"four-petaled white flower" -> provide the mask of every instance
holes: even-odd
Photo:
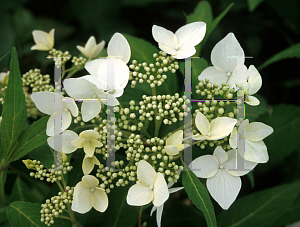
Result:
[[[82,167],[82,168],[84,175],[88,175],[93,169],[95,165],[96,165],[100,166],[100,162],[99,161],[95,156],[89,157],[86,155],[83,160]]]
[[[128,83],[129,77],[129,69],[127,65],[131,55],[131,52],[129,44],[126,39],[123,35],[119,33],[115,33],[108,44],[107,51],[109,59],[97,59],[87,62],[85,66],[86,70],[92,75],[85,76],[80,78],[86,79],[98,87],[96,88],[102,89],[109,94],[115,97],[120,97],[123,93],[124,89]],[[113,99],[111,102],[108,96],[108,105],[116,105]],[[111,77],[113,73],[114,77]]]
[[[69,130],[65,130],[61,135],[57,135],[49,137],[47,140],[49,146],[53,149],[57,151],[62,152],[68,154],[73,152],[78,149],[75,147],[70,143],[74,140],[78,138],[78,134],[73,131]],[[56,141],[57,136],[61,136],[61,143]]]
[[[78,108],[73,99],[66,97],[54,92],[36,92],[31,95],[32,100],[35,104],[37,108],[38,109],[43,113],[48,114],[46,115],[51,115],[47,123],[46,134],[49,136],[53,136],[55,133],[54,127],[55,113],[57,103],[61,103],[63,110],[62,109],[61,122],[61,130],[64,131],[69,127],[72,121],[71,113],[74,117],[77,117],[78,113]]]
[[[88,40],[85,46],[86,47],[83,47],[78,45],[76,46],[79,51],[84,55],[89,58],[93,58],[99,55],[102,50],[103,50],[105,43],[105,41],[101,41],[98,45],[96,42],[96,40],[94,36],[91,36]]]
[[[147,204],[152,201],[155,206],[160,206],[168,199],[169,195],[168,187],[163,175],[160,172],[156,173],[154,169],[148,162],[142,160],[138,163],[137,172],[137,178],[138,180],[136,184],[130,187],[126,198],[129,205],[136,206],[142,206]]]
[[[107,194],[106,194],[104,189],[97,187],[99,184],[99,180],[95,177],[90,175],[86,175],[82,177],[82,181],[78,183],[77,184],[74,189],[73,200],[71,208],[74,211],[82,214],[86,213],[91,210],[92,207],[96,209],[96,210],[100,212],[104,212],[107,209],[108,205],[108,199]]]
[[[35,30],[32,32],[34,41],[35,41],[36,45],[32,46],[31,49],[32,50],[36,50],[47,51],[52,49],[54,45],[54,33],[55,29],[52,29],[49,33],[43,32],[45,31]]]
[[[167,154],[170,155],[175,155],[179,154],[180,151],[184,149],[187,145],[183,144],[182,145],[183,134],[183,130],[179,130],[170,136],[166,141],[166,146],[163,148],[165,149]]]
[[[260,102],[256,97],[252,96],[254,94],[258,92],[262,85],[262,80],[261,76],[256,68],[252,65],[251,64],[247,71],[247,82],[245,82],[245,87],[244,85],[245,93],[245,102],[250,105],[255,106],[259,105],[260,103]]]
[[[202,22],[195,22],[185,25],[180,28],[174,33],[162,27],[153,24],[152,31],[153,37],[155,41],[159,43],[159,48],[163,51],[171,55],[177,59],[182,59],[187,58],[193,56],[196,52],[195,46],[200,43],[203,39],[205,35],[206,29],[206,23]]]
[[[164,204],[160,205],[162,206],[153,206],[151,210],[150,216],[152,216],[153,212],[156,211],[156,216],[157,226],[160,227],[161,225],[161,220]],[[176,192],[184,188],[185,187],[181,187],[171,188],[174,184],[174,182],[172,181],[168,183],[168,188],[169,194],[175,193]]]
[[[103,145],[100,141],[96,140],[99,138],[99,134],[97,131],[93,130],[85,130],[79,134],[79,137],[71,142],[71,144],[75,147],[79,148],[83,148],[84,151],[87,157],[93,157],[95,150],[96,147],[102,147]]]
[[[237,169],[236,152],[235,150],[230,150],[226,153],[221,147],[217,147],[212,155],[206,155],[199,157],[192,161],[189,167],[195,174],[197,177],[204,178],[208,178],[206,183],[208,191],[214,199],[223,209],[227,210],[235,200],[241,188],[241,180],[239,176],[242,176],[246,174],[255,167],[258,163],[251,162],[244,160],[244,170]]]
[[[244,57],[244,51],[235,37],[233,33],[229,33],[229,34],[215,45],[211,53],[211,61],[213,65],[204,69],[197,79],[205,81],[206,77],[212,84],[216,83],[220,87],[222,83],[228,83],[229,87],[231,88],[235,87],[236,81],[237,57]]]
[[[104,89],[99,88],[94,84],[84,79],[86,77],[81,77],[79,78],[72,78],[64,80],[63,84],[65,89],[69,96],[70,96],[74,99],[85,99],[82,101],[81,110],[82,118],[84,122],[85,122],[89,121],[95,117],[100,113],[101,109],[101,104],[102,102],[106,104],[107,104],[107,100],[108,96],[111,100],[114,100],[112,105],[118,105],[119,103],[117,99],[111,95],[104,92]]]
[[[217,140],[222,139],[229,135],[237,122],[237,121],[238,120],[227,117],[218,117],[210,122],[208,120],[201,112],[198,112],[195,119],[195,123],[197,128],[201,133],[202,135],[197,134],[193,136],[194,141],[195,140]]]
[[[244,131],[245,141],[245,152],[244,156],[245,160],[253,162],[262,163],[266,163],[269,159],[269,158],[266,145],[264,144],[263,139],[270,135],[272,132],[273,134],[273,128],[263,123],[259,122],[253,122],[249,124],[249,120],[247,119],[242,122],[240,126],[239,125],[238,134],[241,135]],[[233,148],[237,148],[237,140],[236,129],[235,127],[232,131],[229,141],[230,146]]]

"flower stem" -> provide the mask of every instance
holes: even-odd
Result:
[[[5,172],[7,168],[6,166],[4,169],[4,159],[2,159],[1,166],[0,165],[1,175],[1,197],[4,207],[6,207],[7,203],[6,204],[5,193]]]
[[[138,227],[141,227],[141,223],[142,211],[142,206],[140,207],[139,216]]]

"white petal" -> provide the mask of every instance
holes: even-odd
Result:
[[[248,70],[247,72],[248,76],[248,82],[250,86],[249,89],[249,94],[252,95],[258,92],[262,85],[262,79],[259,73],[256,68],[252,65],[251,65]]]
[[[74,211],[83,214],[83,213],[87,213],[92,207],[91,203],[90,202],[91,193],[90,188],[84,187],[82,184],[82,182],[78,182],[74,189],[73,200],[71,208]]]
[[[86,80],[81,78],[69,78],[71,79],[66,79],[63,81],[63,85],[65,89],[69,96],[75,99],[91,99],[95,93],[93,89],[94,85]]]
[[[154,25],[153,24],[152,30],[152,34],[155,41],[158,42],[159,46],[160,49],[167,53],[172,55],[172,54],[176,53],[177,41],[177,39],[173,32],[170,31],[160,26]]]
[[[235,37],[233,33],[229,33],[228,35],[216,44],[211,53],[211,61],[214,66],[223,70],[226,72],[233,72],[234,69],[237,65],[237,58],[234,58],[234,56],[240,57],[244,57],[244,52],[239,43]]]
[[[231,147],[232,148],[236,149],[237,147],[237,130],[235,126],[232,130],[229,140],[229,143]]]
[[[89,121],[95,117],[100,113],[101,109],[101,102],[98,100],[84,100],[82,103],[81,109],[82,117],[83,121],[85,122]]]
[[[245,137],[249,140],[254,141],[258,141],[262,140],[268,136],[274,131],[273,128],[263,123],[259,122],[251,122],[248,129],[245,133]]]
[[[169,194],[174,193],[184,188],[185,187],[178,187],[174,188],[169,188]]]
[[[85,153],[88,157],[92,157],[93,156],[95,151],[95,146],[94,148],[90,142],[85,142],[85,144],[83,148]]]
[[[153,167],[147,162],[143,160],[142,160],[140,161],[139,161],[137,169],[137,177],[139,181],[145,185],[149,186],[153,186],[156,177],[156,173]]]
[[[54,114],[51,115],[47,123],[46,134],[49,136],[54,136],[55,132],[55,121],[58,118],[61,123],[61,129],[59,130],[59,134],[60,133],[66,130],[71,124],[72,119],[71,115],[69,111],[63,111],[61,116],[57,116]]]
[[[189,168],[194,172],[197,177],[204,178],[209,178],[215,175],[217,172],[219,168],[219,164],[220,165],[217,159],[217,158],[212,155],[205,155],[200,157],[199,157],[194,160],[190,163]]]
[[[121,34],[119,33],[115,33],[111,39],[108,44],[107,51],[109,57],[120,57],[121,60],[127,64],[130,59],[131,53],[130,47],[128,42],[125,37]]]
[[[179,130],[177,131],[169,137],[166,141],[166,145],[172,145],[176,146],[182,144],[183,134],[183,130]]]
[[[228,77],[225,71],[222,70],[212,66],[211,66],[209,67],[208,67],[202,71],[198,78],[199,81],[202,80],[205,82],[205,79],[209,79],[209,80],[212,84],[216,83],[220,88],[221,86],[221,84],[226,82],[228,78]]]
[[[194,140],[205,140],[209,138],[207,136],[196,134],[198,135],[193,135],[192,138]]]
[[[74,117],[77,117],[78,115],[78,108],[74,100],[68,97],[63,97],[62,104],[64,107],[68,108],[71,113]]]
[[[260,103],[260,102],[256,97],[252,96],[248,96],[250,95],[246,96],[246,100],[245,101],[248,105],[255,106],[259,105]]]
[[[159,206],[163,205],[164,202],[169,198],[169,194],[168,187],[163,175],[161,173],[157,173],[156,175],[156,179],[155,180],[153,193],[154,193],[153,203],[155,206]]]
[[[145,205],[149,203],[153,200],[153,192],[150,188],[145,186],[141,184],[136,184],[132,186],[129,189],[126,199],[128,204],[134,206],[141,206]]]
[[[90,157],[86,156],[85,157],[83,160],[82,164],[82,168],[84,175],[87,175],[91,173],[93,169],[95,164],[92,161]]]
[[[214,199],[223,209],[227,210],[235,200],[241,188],[241,181],[240,177],[233,176],[228,173],[224,170],[219,170],[217,174],[211,178],[207,178],[207,188],[211,195]]]
[[[67,154],[70,153],[74,152],[77,148],[72,145],[71,142],[77,138],[78,138],[78,135],[74,132],[70,130],[66,130],[60,135],[57,136],[62,136],[62,146],[60,147],[55,145],[55,141],[54,136],[49,137],[47,140],[48,143],[51,148],[56,150]]]
[[[175,36],[177,37],[178,42],[178,46],[180,49],[182,45],[196,46],[198,44],[202,41],[205,35],[206,29],[206,24],[203,22],[194,22],[183,26],[180,28],[175,32]]]
[[[179,151],[177,147],[173,145],[168,145],[163,148],[165,149],[167,154],[173,156],[179,154]]]
[[[54,29],[52,29],[49,33],[49,34],[43,31],[37,30],[35,30],[32,32],[34,41],[35,41],[36,45],[35,45],[30,49],[32,50],[36,49],[37,50],[49,50],[53,48],[54,42]]]
[[[250,162],[243,159],[243,167],[247,170],[243,170],[237,169],[237,157],[236,150],[230,150],[226,153],[228,154],[228,159],[223,165],[226,170],[230,175],[237,176],[242,176],[246,174],[254,168],[258,163]]]
[[[155,206],[153,206],[150,213],[150,216],[152,216],[153,212],[157,210],[157,207]]]
[[[105,189],[99,188],[95,188],[95,190],[91,195],[91,204],[96,210],[100,212],[104,212],[107,209],[108,205],[108,197],[104,190]]]
[[[92,162],[96,165],[100,165],[100,163],[98,159],[94,156],[91,158],[90,158]]]
[[[174,58],[178,59],[182,59],[187,58],[193,56],[196,52],[196,51],[195,47],[191,46],[183,46],[183,47],[178,50],[177,50],[176,54],[173,55]]]
[[[232,118],[226,117],[217,117],[217,118],[211,121],[210,126],[211,126],[210,129],[211,137],[207,140],[216,140],[221,139],[229,135],[237,122],[237,120]]]
[[[85,48],[81,46],[77,45],[76,47],[84,56],[89,57],[89,55]]]
[[[80,77],[80,78],[85,80],[94,85],[94,86],[91,92],[93,92],[93,96],[95,94],[100,94],[104,93],[104,89],[108,88],[107,87],[106,83],[98,77],[93,75],[85,75],[87,76]],[[92,88],[91,86],[90,88]]]
[[[71,142],[72,145],[77,148],[82,148],[83,147],[85,143],[85,139],[83,138],[77,137],[79,138],[77,138]]]
[[[269,159],[267,148],[263,141],[252,142],[247,139],[245,139],[245,160],[252,162],[261,163],[266,163]]]
[[[72,120],[71,113],[68,111],[63,111],[62,113],[61,120],[62,118],[61,122],[62,120],[62,124],[61,128],[63,132],[64,131],[71,125]]]
[[[62,95],[59,94],[54,92],[35,92],[37,93],[33,93],[31,96],[32,101],[34,102],[36,106],[41,112],[46,114],[51,115],[55,112],[55,102],[58,102],[62,100]]]
[[[96,40],[94,36],[91,36],[88,40],[85,46],[86,53],[88,54],[87,57],[92,57],[92,52],[94,47],[96,47]]]
[[[99,180],[95,177],[91,175],[86,175],[82,177],[82,184],[84,187],[93,188],[99,185]]]
[[[215,156],[218,160],[220,164],[222,164],[228,160],[228,156],[226,152],[219,146],[214,150],[213,156]]]
[[[163,207],[165,206],[162,205],[158,207],[157,208],[156,214],[157,226],[160,227],[161,227],[161,219],[163,211]]]
[[[106,59],[96,59],[91,61],[90,61],[85,64],[85,68],[91,75],[96,76],[97,76],[98,68],[100,65],[106,61]]]
[[[210,129],[210,124],[207,118],[200,112],[198,112],[195,119],[195,123],[197,128],[201,133],[201,134],[206,136],[209,133]]]
[[[105,41],[103,41],[101,42],[93,48],[92,54],[91,58],[92,56],[92,58],[98,56],[100,54],[104,47],[105,43]]]

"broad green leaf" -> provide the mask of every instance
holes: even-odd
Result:
[[[276,221],[276,227],[285,226],[289,224],[292,224],[298,221],[300,221],[300,215],[299,217],[300,211],[300,197],[298,196],[293,202],[291,206],[287,207],[284,214],[280,217],[280,219]]]
[[[300,43],[297,43],[285,49],[274,55],[262,64],[258,69],[260,70],[274,63],[285,59],[292,58],[300,58]]]
[[[250,13],[251,12],[252,12],[265,0],[247,0]]]
[[[12,191],[10,197],[10,201],[17,201],[32,202],[36,202],[36,198],[34,194],[33,194],[31,190],[26,183],[23,182],[20,177],[17,177],[12,189]]]
[[[42,227],[47,226],[42,222],[41,221],[41,216],[40,212],[41,208],[41,205],[37,203],[33,203],[20,201],[16,201],[7,206],[6,210],[7,216],[12,227]],[[55,218],[52,227],[60,227],[58,226],[68,227],[72,226],[70,221],[68,220]]]
[[[6,210],[4,206],[1,197],[0,199],[0,226],[2,226],[2,223],[7,221]]]
[[[25,128],[26,124],[26,112],[25,97],[23,93],[21,75],[19,68],[18,58],[17,53],[15,48],[13,46],[12,50],[12,54],[11,59],[9,80],[5,96],[5,102],[3,106],[2,118],[1,127],[1,139],[3,147],[3,157],[8,165],[6,158],[10,151],[11,152],[15,145],[20,135]]]
[[[270,158],[270,162],[275,162],[281,160],[285,157],[289,155],[295,150],[299,147],[300,143],[299,137],[300,119],[300,106],[288,105],[283,104],[281,105],[273,106],[272,112],[270,116],[264,116],[258,119],[262,122],[272,127],[274,131],[271,135],[264,139],[264,141],[267,147]]]
[[[226,211],[222,211],[218,217],[218,227],[243,227],[245,226],[250,227],[273,227],[275,222],[279,219],[281,215],[285,213],[286,209],[290,206],[298,195],[300,191],[300,182],[298,181],[296,182],[282,185],[261,191],[251,194],[235,201],[231,207]]]
[[[195,174],[191,171],[183,171],[183,175],[182,182],[187,193],[189,198],[198,209],[202,211],[206,220],[207,224],[208,227],[218,226],[217,225],[214,209],[209,194],[207,190],[200,181]]]
[[[54,162],[54,157],[53,150],[49,147],[50,146],[46,143],[42,145],[28,153],[28,157],[33,160],[37,160],[41,161],[41,163],[46,167],[44,168],[50,169]]]
[[[10,161],[11,162],[17,160],[25,155],[29,152],[38,147],[44,144],[48,138],[46,134],[46,127],[49,117],[43,117],[28,127],[26,129],[18,141],[16,149],[9,155]]]
[[[249,119],[250,123],[256,121],[258,117],[268,112],[268,108],[266,100],[260,95],[259,94],[255,94],[254,96],[259,99],[260,103],[258,106],[251,106],[247,104],[245,104],[245,115],[246,119]]]

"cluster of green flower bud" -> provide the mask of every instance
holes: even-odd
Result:
[[[74,56],[71,61],[75,66],[84,66],[87,61],[87,59],[83,57],[79,57],[79,58],[75,56]]]
[[[37,92],[44,91],[48,91],[53,92],[54,90],[54,88],[51,84],[50,86],[51,80],[49,75],[42,75],[40,69],[33,69],[35,70],[30,70],[30,71],[24,74],[23,73],[22,80],[23,86],[27,86],[31,88],[32,89],[32,93]]]
[[[110,193],[113,188],[127,185],[128,184],[128,180],[126,180],[127,174],[125,173],[123,168],[124,162],[123,160],[119,161],[115,161],[113,164],[114,168],[110,168],[106,167],[104,169],[104,165],[100,165],[98,170],[97,171],[96,177],[97,177],[103,182],[98,186],[106,190],[107,195],[109,193]]]
[[[206,141],[208,140],[202,141],[197,141],[195,144],[195,145],[201,147],[199,148],[204,149],[208,146],[211,147],[215,147],[219,146],[223,148],[224,150],[228,150],[232,149],[228,143],[229,142],[225,142],[228,141],[228,137],[223,138],[225,139],[218,140]],[[193,130],[193,134],[196,135],[194,134],[199,134],[199,131],[195,130]]]
[[[191,110],[186,106],[185,102],[190,102],[190,100],[184,100],[184,96],[182,99],[177,92],[174,96],[168,95],[149,96],[143,95],[143,101],[139,101],[140,107],[139,113],[140,115],[139,119],[143,122],[146,118],[151,122],[154,118],[158,121],[162,121],[165,125],[166,124],[170,125],[177,122],[177,120],[183,121],[185,114]],[[155,117],[155,111],[157,111],[157,115]]]
[[[68,209],[72,203],[73,197],[74,188],[68,186],[65,188],[65,192],[59,192],[57,196],[52,197],[51,199],[47,199],[45,203],[40,205],[42,208],[40,212],[41,214],[41,222],[44,222],[47,226],[51,226],[51,224],[54,224],[54,218],[56,218],[62,214],[62,213]]]
[[[49,51],[49,53],[51,56],[51,57],[57,66],[57,62],[56,58],[59,57],[61,58],[60,61],[61,64],[65,64],[67,61],[71,59],[71,55],[68,51],[62,52],[61,50],[57,50],[53,48],[53,49]]]
[[[31,94],[29,92],[29,87],[23,87],[23,91],[24,91],[26,107],[27,113],[27,117],[31,117],[32,118],[37,119],[37,117],[41,115],[41,113],[36,107],[34,103],[31,98]]]
[[[131,87],[133,88],[135,87],[137,83],[142,83],[145,81],[153,88],[156,86],[161,86],[164,81],[167,77],[166,73],[169,71],[172,73],[177,73],[175,72],[179,69],[179,65],[177,61],[173,62],[175,59],[171,56],[167,56],[166,52],[160,51],[159,54],[155,53],[153,55],[154,60],[155,58],[155,63],[153,63],[147,64],[146,62],[142,63],[139,63],[135,60],[133,60],[131,65],[129,65],[130,70],[131,69],[129,78],[131,81]]]
[[[59,180],[62,180],[63,176],[63,174],[65,174],[73,168],[70,164],[69,162],[62,162],[62,164],[61,165],[57,165],[59,164],[58,162],[55,166],[54,163],[51,168],[53,169],[45,169],[44,165],[42,165],[40,161],[27,159],[28,160],[23,160],[24,165],[25,164],[28,169],[32,169],[36,171],[37,172],[32,172],[31,171],[30,176],[41,180],[45,180],[48,182],[54,183],[55,182]]]
[[[211,84],[213,83],[209,82],[209,79],[205,79],[205,84],[203,80],[200,80],[198,84],[195,88],[196,88],[196,94],[199,94],[206,97],[206,99],[211,99],[209,100],[216,98],[213,96],[219,95],[226,99],[232,99],[234,98],[236,93],[234,88],[230,89],[229,90],[229,85],[226,83],[222,83],[220,88],[217,84]]]

